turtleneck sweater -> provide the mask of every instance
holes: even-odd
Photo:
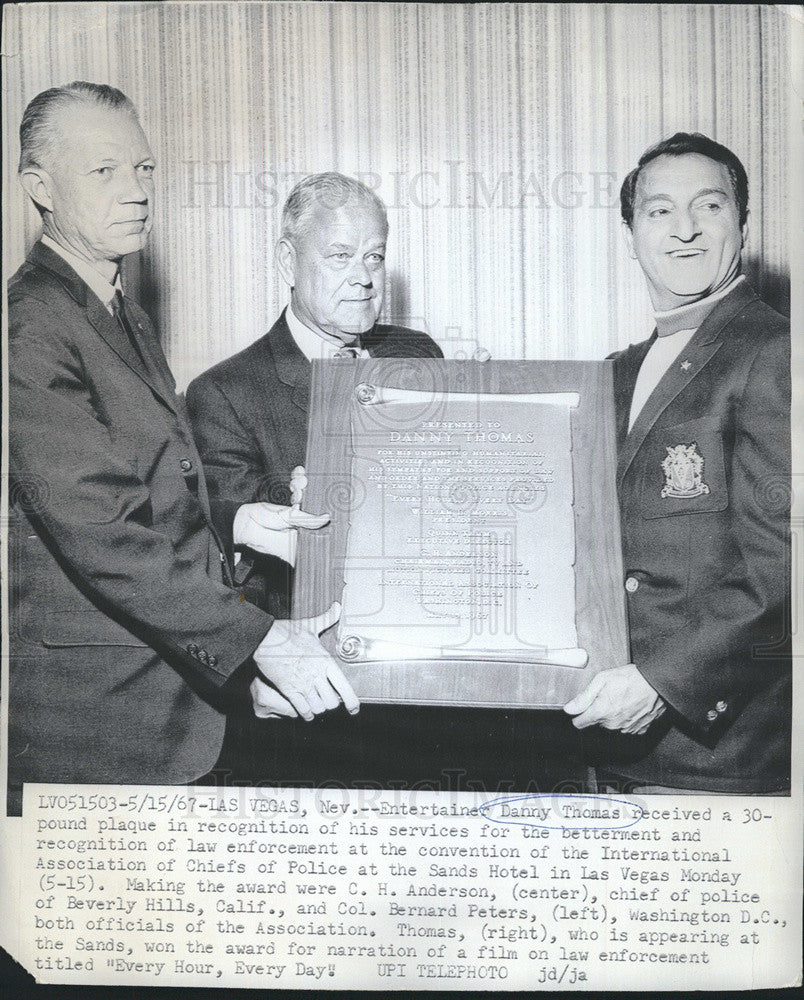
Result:
[[[632,399],[629,421],[629,431],[649,398],[673,363],[678,359],[700,325],[718,303],[735,288],[738,283],[745,280],[741,274],[721,290],[697,301],[667,311],[655,313],[657,336],[648,351],[639,370]]]

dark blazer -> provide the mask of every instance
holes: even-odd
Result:
[[[199,376],[188,386],[187,401],[196,441],[204,463],[214,511],[222,537],[230,543],[233,514],[239,505],[262,500],[280,504],[290,504],[289,484],[292,468],[305,464],[311,366],[294,341],[283,313],[268,333],[242,351]],[[290,573],[288,565],[275,558],[254,557],[254,569],[244,587],[247,597],[277,615],[287,617]],[[440,347],[424,333],[398,327],[378,325],[362,341],[372,357],[443,357]]]
[[[148,315],[129,299],[125,304],[139,337],[140,354],[104,306],[60,256],[38,243],[9,286],[10,455],[11,481],[11,572],[10,777],[12,781],[181,782],[196,778],[214,765],[222,740],[223,720],[217,708],[219,689],[256,648],[273,620],[228,586],[230,574],[212,523],[204,474],[186,414]]]
[[[670,707],[644,738],[620,737],[618,772],[644,783],[729,792],[763,792],[789,787],[791,731],[789,617],[790,379],[789,322],[763,303],[744,280],[713,309],[659,383],[628,433],[627,424],[637,373],[655,336],[615,355],[614,378],[620,448],[618,474],[632,660]],[[671,486],[661,463],[678,444],[686,447],[685,469],[701,458],[700,481]]]

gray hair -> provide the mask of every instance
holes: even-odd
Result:
[[[360,203],[371,206],[379,213],[387,233],[388,225],[386,208],[380,198],[365,184],[337,172],[324,172],[311,175],[300,182],[290,192],[283,209],[280,239],[294,243],[305,229],[317,206],[321,205],[329,209],[335,210],[348,204]]]
[[[119,90],[108,85],[76,81],[66,85],[52,88],[42,92],[32,99],[25,110],[20,127],[20,156],[19,173],[34,167],[44,167],[48,154],[53,150],[57,137],[53,120],[56,110],[78,103],[128,111],[136,118],[136,110],[131,100]]]

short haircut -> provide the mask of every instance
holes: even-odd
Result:
[[[636,188],[640,173],[646,164],[662,155],[677,156],[692,153],[700,154],[724,165],[727,169],[730,178],[739,212],[739,226],[743,226],[747,220],[748,208],[748,181],[745,169],[739,159],[731,150],[701,133],[678,132],[672,136],[652,146],[642,154],[636,167],[626,177],[621,187],[620,196],[621,213],[623,221],[631,228],[633,223],[633,217]]]
[[[55,111],[78,103],[128,111],[136,118],[136,110],[132,102],[120,90],[107,85],[77,81],[72,83],[43,91],[31,100],[25,110],[20,127],[20,173],[32,167],[44,168],[48,153],[53,149],[56,138],[53,120]]]
[[[361,203],[372,206],[381,216],[387,233],[388,225],[386,208],[380,198],[369,188],[361,182],[336,172],[325,172],[308,176],[296,185],[289,194],[283,208],[280,239],[294,243],[303,232],[318,205],[334,210],[349,204]]]

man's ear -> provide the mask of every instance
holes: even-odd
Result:
[[[26,192],[33,201],[44,210],[53,212],[53,203],[51,193],[51,187],[52,181],[49,174],[40,168],[32,167],[23,171],[20,175],[20,182]]]
[[[295,285],[295,267],[296,261],[295,250],[291,243],[286,238],[281,238],[276,245],[275,257],[278,268],[282,277],[288,286],[292,289]]]
[[[741,247],[744,248],[748,240],[749,234],[749,230],[748,221],[749,215],[747,212],[746,216],[746,220],[741,228],[741,234],[742,240]]]
[[[637,256],[634,247],[632,230],[628,224],[623,220],[621,224],[622,226],[622,231],[623,235],[629,255],[633,259],[637,259]]]

